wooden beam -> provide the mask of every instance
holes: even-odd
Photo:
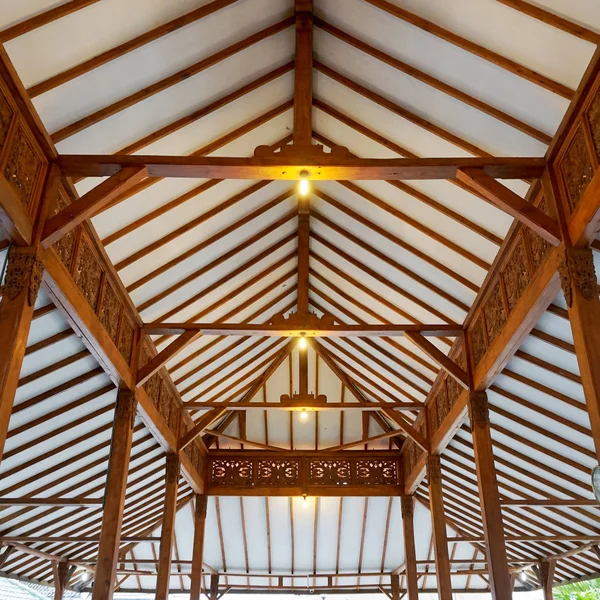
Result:
[[[486,542],[486,553],[488,561],[489,583],[493,600],[507,600],[511,597],[511,585],[506,548],[504,540],[504,529],[494,459],[490,429],[489,410],[486,392],[469,393],[469,410],[475,462],[484,534]]]
[[[202,589],[202,571],[204,550],[205,530],[208,497],[206,495],[196,494],[195,499],[194,522],[194,532],[190,588],[190,600],[200,600]]]
[[[452,588],[448,548],[448,540],[446,530],[446,523],[443,498],[441,464],[439,455],[430,455],[427,459],[427,466],[430,504],[435,552],[436,576],[439,596],[440,600],[452,600]]]
[[[92,218],[116,198],[148,177],[145,167],[125,167],[64,208],[59,213],[48,220],[45,225],[42,236],[42,244],[46,247],[50,247],[87,219]]]
[[[87,507],[103,505],[103,498],[72,497],[66,498],[54,497],[40,498],[32,497],[30,498],[26,497],[22,498],[12,497],[0,497],[0,506],[51,506],[62,507],[72,506]]]
[[[329,452],[345,450],[360,446],[365,446],[369,443],[384,440],[403,435],[401,430],[391,430],[378,435],[369,437],[365,435],[362,439],[340,445],[323,448],[319,450],[323,452]],[[363,413],[363,416],[368,415],[368,413]]]
[[[310,180],[401,180],[456,179],[458,169],[473,168],[481,169],[491,177],[503,179],[534,179],[540,177],[545,167],[545,159],[521,157],[389,159],[371,159],[347,158],[325,153],[316,157],[312,152],[300,155],[291,160],[276,155],[246,158],[240,157],[227,157],[123,155],[61,155],[57,162],[66,177],[100,177],[111,176],[124,167],[146,167],[149,177],[185,177],[190,178],[268,180],[300,180],[302,171],[307,171]]]
[[[460,36],[436,24],[410,12],[387,0],[366,0],[366,1],[389,14],[444,40],[510,72],[569,100],[573,98],[575,91],[539,73]]]
[[[414,524],[414,500],[413,496],[402,495],[401,500],[402,521],[404,544],[404,562],[406,577],[406,587],[408,596],[408,600],[418,600],[418,579],[416,555]]]
[[[408,332],[404,335],[409,339],[419,348],[432,359],[445,371],[452,377],[465,389],[469,389],[469,379],[467,373],[462,369],[451,359],[418,332]]]
[[[246,324],[224,323],[168,323],[156,322],[144,324],[142,328],[147,335],[176,335],[191,331],[199,332],[209,336],[237,335],[244,336],[251,336],[300,337],[302,333],[306,338],[331,336],[389,337],[421,333],[426,336],[456,336],[461,335],[463,331],[461,326],[456,324],[412,324],[390,325],[383,324],[373,325],[331,325],[324,329],[314,327],[314,323],[307,321],[306,325],[294,323],[292,327],[281,324]]]
[[[200,337],[203,332],[193,331],[186,331],[178,337],[154,357],[149,360],[144,366],[139,369],[136,383],[136,387],[141,387],[156,373],[180,352]]]
[[[430,445],[427,439],[407,420],[403,416],[399,414],[392,408],[384,407],[386,408],[382,408],[382,412],[396,424],[399,426],[402,431],[427,453],[430,453]]]
[[[467,169],[457,170],[457,179],[467,185],[489,202],[532,229],[537,234],[554,246],[559,246],[561,239],[560,231],[557,222],[507,187],[488,175],[480,169]]]
[[[119,390],[117,397],[105,494],[105,504],[103,513],[98,554],[98,563],[92,595],[92,600],[110,600],[113,594],[119,549],[121,541],[121,530],[123,515],[135,416],[137,403],[133,392],[126,390]]]
[[[208,597],[209,600],[218,600],[219,573],[212,573],[210,579],[210,587]]]
[[[312,68],[313,46],[313,0],[295,0],[296,36],[294,103],[294,145],[310,145],[312,137]]]
[[[101,0],[70,0],[65,3],[19,22],[0,31],[0,43],[4,44],[9,41],[28,33],[100,1]]]
[[[194,427],[185,434],[183,436],[179,441],[179,451],[183,450],[216,421],[222,417],[227,412],[227,408],[214,407],[204,414],[196,421]]]
[[[170,587],[171,565],[177,507],[177,499],[180,475],[180,462],[177,454],[167,454],[166,459],[166,475],[164,505],[162,522],[161,527],[161,537],[156,588],[156,600],[168,600]]]
[[[530,506],[540,506],[551,507],[555,506],[568,507],[579,507],[586,506],[597,507],[599,503],[594,499],[571,499],[549,498],[540,499],[534,498],[525,498],[523,499],[500,499],[500,506],[507,506],[523,507]]]
[[[350,410],[373,411],[381,410],[382,406],[392,409],[416,411],[424,410],[424,405],[411,402],[386,402],[384,405],[368,401],[349,402],[327,402],[323,404],[311,399],[307,399],[302,402],[302,407],[291,407],[280,402],[252,402],[248,401],[230,402],[208,401],[188,402],[184,403],[186,408],[200,409],[204,408],[209,409],[225,408],[230,411],[243,411],[256,409],[261,410],[274,410],[297,411],[305,408],[309,410],[321,411],[334,410]]]
[[[95,55],[91,58],[79,64],[38,83],[27,89],[27,93],[32,99],[36,97],[104,65],[164,36],[174,32],[215,12],[236,2],[238,0],[215,0],[210,3],[174,19],[108,50]],[[71,5],[78,4],[82,7],[100,0],[72,0]]]
[[[7,561],[11,554],[14,552],[15,548],[13,545],[7,545],[4,549],[0,555],[0,571],[2,571],[2,567]]]

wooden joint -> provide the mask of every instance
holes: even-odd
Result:
[[[476,426],[484,426],[489,424],[489,407],[487,393],[483,392],[470,392],[468,405],[469,411],[469,415],[472,428]]]
[[[562,249],[558,267],[562,287],[566,302],[568,307],[572,309],[574,293],[580,293],[586,301],[592,300],[598,295],[597,286],[597,281],[592,250],[588,247],[583,248],[566,248]]]
[[[43,275],[43,265],[37,254],[37,250],[31,246],[27,247],[11,246],[9,252],[4,284],[2,288],[3,295],[10,300],[14,300],[22,293],[27,292],[27,300],[30,307],[34,307],[41,284]]]

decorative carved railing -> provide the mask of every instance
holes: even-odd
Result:
[[[302,453],[289,452],[275,453],[270,452],[254,453],[234,451],[224,451],[208,456],[207,493],[214,495],[250,495],[273,494],[290,496],[309,495],[323,496],[348,495],[367,495],[391,496],[401,493],[401,479],[398,452],[370,452],[348,451],[340,453],[315,452],[308,456]]]

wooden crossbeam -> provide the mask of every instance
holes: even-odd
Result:
[[[598,502],[594,499],[570,499],[548,498],[541,499],[527,498],[522,499],[500,499],[500,506],[526,507],[527,506],[553,506],[574,507],[589,506],[598,507]]]
[[[83,497],[67,498],[47,497],[49,498],[38,498],[34,497],[28,498],[4,497],[0,497],[0,506],[54,506],[58,507],[65,506],[76,506],[85,507],[103,505],[103,498],[87,498]]]
[[[430,452],[430,445],[428,441],[420,432],[416,430],[412,424],[401,415],[397,413],[394,409],[385,407],[383,410],[384,414],[390,418],[395,424],[399,426],[402,431],[412,439],[426,452]]]
[[[313,0],[295,0],[296,36],[294,107],[294,145],[310,145],[312,134],[312,66],[313,44]]]
[[[406,337],[411,341],[431,358],[444,370],[451,376],[465,389],[469,389],[469,379],[467,373],[445,354],[419,333],[407,332]]]
[[[191,331],[200,332],[204,335],[211,336],[236,335],[245,336],[299,337],[304,334],[306,338],[337,336],[386,337],[421,334],[428,336],[456,336],[461,335],[463,331],[461,326],[456,324],[441,324],[361,325],[332,325],[324,329],[311,329],[309,324],[304,329],[295,325],[293,329],[283,324],[244,324],[222,323],[165,323],[157,322],[143,325],[143,332],[149,335],[176,335]]]
[[[179,451],[185,449],[196,437],[200,435],[227,412],[227,408],[218,408],[218,407],[211,410],[199,418],[193,428],[182,437],[179,442]]]
[[[73,202],[47,221],[42,234],[42,244],[46,247],[50,247],[60,239],[87,219],[91,218],[107,206],[116,198],[147,178],[147,171],[142,165],[124,168]]]
[[[404,180],[457,179],[457,169],[479,168],[492,177],[502,179],[535,179],[541,176],[546,164],[544,159],[523,157],[391,159],[362,159],[326,154],[317,157],[311,152],[304,156],[298,156],[292,160],[275,156],[245,157],[226,157],[122,155],[61,155],[57,161],[65,176],[78,177],[99,177],[112,176],[124,167],[146,167],[149,177],[184,177],[191,178],[265,180],[300,180],[302,171],[307,171],[310,180]]]
[[[186,331],[160,352],[146,363],[143,367],[139,369],[136,383],[136,387],[140,387],[146,383],[150,378],[186,347],[192,343],[202,335],[202,331]]]
[[[333,410],[358,410],[370,412],[379,410],[382,406],[400,410],[423,410],[425,405],[408,402],[387,402],[384,404],[380,404],[372,402],[329,402],[322,404],[308,399],[302,402],[302,409],[322,411]],[[231,411],[243,411],[256,409],[263,410],[284,410],[288,411],[292,410],[297,411],[301,409],[288,406],[279,402],[251,402],[247,401],[233,402],[222,402],[214,401],[204,402],[201,401],[197,402],[189,402],[185,403],[186,407],[195,409],[202,408],[225,408]]]
[[[320,451],[326,452],[330,452],[346,450],[378,441],[385,440],[390,438],[404,435],[404,432],[400,430],[388,431],[378,435],[369,437],[365,437],[362,439],[335,446],[324,448]]]
[[[554,246],[559,246],[561,238],[558,224],[550,217],[489,175],[479,169],[466,168],[457,170],[457,179],[467,185],[494,205],[531,228],[534,232]]]

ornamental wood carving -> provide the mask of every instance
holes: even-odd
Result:
[[[530,268],[522,230],[517,238],[511,253],[501,273],[504,283],[509,313],[512,311],[531,280]]]
[[[3,170],[3,175],[30,216],[35,217],[41,188],[42,180],[45,170],[43,161],[36,151],[28,135],[24,125],[18,121],[16,133],[10,142],[6,163]]]
[[[104,272],[98,259],[92,248],[87,236],[82,236],[79,245],[75,262],[73,277],[75,282],[92,309],[97,313],[99,295]]]
[[[596,93],[591,103],[586,115],[597,159],[600,159],[600,93]]]
[[[468,403],[471,426],[473,427],[477,425],[485,425],[489,423],[489,408],[487,394],[484,392],[472,392],[469,396],[469,403]]]
[[[434,484],[442,484],[441,461],[439,455],[430,455],[427,460],[427,469],[429,485]]]
[[[593,177],[594,173],[584,134],[583,126],[580,124],[574,134],[568,149],[560,161],[558,166],[566,189],[568,202],[571,212],[576,208],[582,196]]]
[[[2,87],[0,87],[0,155],[7,139],[9,130],[15,114],[14,110],[9,102],[6,94]]]
[[[209,484],[216,487],[259,488],[278,488],[285,487],[306,490],[307,494],[312,490],[318,495],[318,488],[327,488],[365,486],[400,486],[398,460],[382,458],[352,458],[344,459],[276,457],[267,458],[249,458],[245,460],[235,458],[210,458]]]
[[[586,300],[593,300],[597,292],[597,281],[593,259],[592,250],[589,248],[576,248],[564,249],[558,267],[561,283],[567,306],[571,309],[573,302],[573,294],[574,290],[578,290]]]
[[[105,279],[99,305],[99,309],[98,316],[102,324],[110,336],[113,342],[117,342],[118,329],[121,315],[122,305],[112,285]]]
[[[43,265],[36,255],[31,253],[30,248],[23,248],[12,246],[9,253],[4,285],[3,288],[3,293],[8,299],[13,300],[17,298],[23,291],[27,291],[27,298],[29,306],[34,306],[41,285],[43,274]]]
[[[494,285],[483,306],[483,311],[485,319],[487,337],[491,345],[501,332],[507,320],[507,315],[504,300],[502,280],[500,278]]]
[[[402,515],[408,517],[408,518],[413,517],[414,513],[414,498],[411,496],[402,495],[401,500],[401,507]]]

